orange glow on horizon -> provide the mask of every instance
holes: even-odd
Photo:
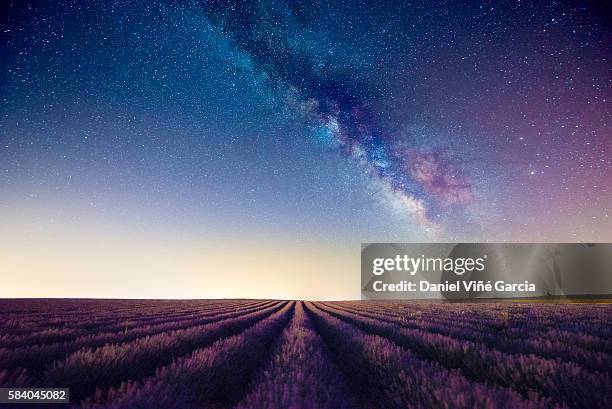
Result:
[[[206,240],[169,232],[159,235],[143,232],[136,233],[127,228],[119,229],[101,224],[84,226],[54,224],[41,229],[17,219],[3,225],[0,237],[0,271],[3,278],[0,297],[159,298],[265,298],[288,299],[359,299],[359,248],[333,247],[313,242],[292,241],[276,237],[225,238],[221,241]]]

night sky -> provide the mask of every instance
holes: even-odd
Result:
[[[612,241],[612,168],[610,10],[601,2],[228,1],[53,1],[12,1],[4,5],[0,26],[0,260],[0,273],[22,277],[4,290],[7,295],[65,294],[158,296],[293,296],[332,275],[331,291],[314,294],[339,298],[358,296],[358,278],[360,242],[378,241]],[[265,291],[253,291],[253,280],[268,283]],[[224,272],[236,278],[225,282],[216,273]],[[121,280],[133,283],[114,293]],[[167,276],[179,278],[168,285]]]

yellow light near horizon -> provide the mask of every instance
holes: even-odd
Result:
[[[81,297],[104,298],[268,298],[291,299],[359,299],[359,248],[332,248],[314,243],[307,244],[276,238],[230,238],[223,242],[211,241],[169,233],[160,236],[126,230],[101,229],[70,226],[56,226],[40,230],[17,223],[12,226],[5,226],[0,237],[0,274],[3,283],[0,287],[0,297]]]

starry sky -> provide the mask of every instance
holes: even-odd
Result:
[[[0,270],[5,282],[0,296],[359,298],[359,251],[361,242],[460,241],[592,242],[612,240],[612,168],[610,10],[604,2],[520,1],[278,1],[258,0],[146,1],[43,0],[6,2],[0,22]]]

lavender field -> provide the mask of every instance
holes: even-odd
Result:
[[[70,387],[70,405],[54,405],[65,408],[309,408],[344,409],[361,408],[612,408],[612,304],[376,302],[307,302],[259,300],[0,300],[0,387]],[[14,407],[35,407],[21,404]]]

